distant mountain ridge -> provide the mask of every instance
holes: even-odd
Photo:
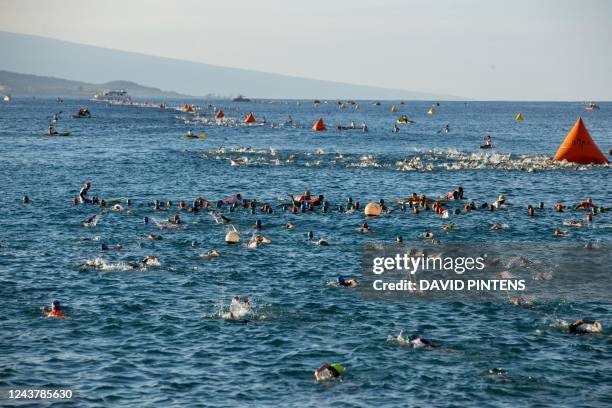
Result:
[[[97,47],[35,36],[0,31],[0,49],[2,53],[0,60],[0,69],[36,75],[71,79],[88,83],[104,83],[120,78],[138,83],[191,95],[202,96],[207,94],[226,95],[244,94],[248,97],[290,99],[361,99],[464,100],[459,97],[344,83],[303,78],[244,69],[225,67]]]
[[[164,91],[157,88],[143,86],[130,81],[113,81],[101,84],[95,84],[52,77],[23,74],[0,70],[0,94],[9,94],[13,96],[39,96],[68,97],[72,96],[79,97],[91,97],[106,90],[115,89],[126,89],[131,97],[151,98],[155,97],[162,98],[190,98],[191,96],[185,95],[170,91]]]

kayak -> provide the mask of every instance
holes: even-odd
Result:
[[[200,134],[196,135],[185,135],[180,138],[184,140],[199,139],[205,139],[206,137],[206,135],[204,134]]]
[[[70,132],[55,132],[55,133],[50,135],[48,134],[43,134],[43,136],[68,136],[72,133]]]

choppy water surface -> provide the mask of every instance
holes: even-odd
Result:
[[[612,308],[609,303],[591,302],[586,292],[581,302],[535,300],[530,308],[517,308],[506,301],[492,302],[365,302],[356,289],[342,289],[329,284],[340,274],[359,278],[362,249],[368,243],[393,242],[398,234],[408,241],[453,221],[456,229],[439,237],[443,242],[503,241],[543,243],[554,241],[553,228],[569,229],[568,243],[610,243],[611,212],[596,215],[591,227],[563,227],[563,220],[584,219],[584,213],[553,213],[553,203],[573,204],[590,197],[599,205],[612,206],[610,167],[557,164],[548,160],[580,114],[604,153],[612,146],[612,104],[602,104],[600,111],[589,113],[578,103],[443,103],[433,117],[425,114],[430,103],[409,101],[390,114],[391,102],[376,106],[360,101],[361,111],[341,110],[331,102],[314,109],[311,103],[244,103],[212,102],[226,111],[228,126],[210,125],[213,112],[205,108],[193,115],[171,110],[89,104],[93,117],[86,120],[69,119],[86,101],[17,99],[0,106],[0,285],[4,313],[0,317],[0,386],[73,387],[79,405],[143,406],[325,405],[338,404],[349,406],[456,405],[514,406],[520,404],[599,406],[612,405]],[[317,212],[292,215],[281,208],[287,193],[324,194],[335,209],[350,197],[363,203],[384,198],[389,204],[416,191],[435,198],[454,188],[461,183],[470,202],[492,202],[501,193],[515,206],[492,213],[481,210],[444,219],[431,213],[414,214],[397,211],[369,221],[373,234],[358,234],[355,230],[364,220],[363,213]],[[226,229],[205,212],[192,214],[182,211],[183,227],[164,231],[155,224],[172,216],[180,199],[191,202],[197,195],[215,201],[237,193],[271,203],[276,213],[253,215],[242,209],[226,214],[247,240],[258,217],[272,243],[253,250],[223,244]],[[93,182],[90,196],[133,199],[129,214],[106,211],[94,228],[83,228],[81,222],[99,211],[99,207],[70,204],[86,180]],[[402,330],[407,334],[418,333],[452,350],[448,352],[417,350],[385,341]],[[256,311],[247,324],[224,319],[232,295],[251,296]],[[316,384],[311,373],[324,362],[341,362],[347,370],[343,383]],[[604,324],[604,335],[570,335],[563,324],[579,318],[597,318]],[[58,297],[72,319],[62,321],[40,318],[39,307]],[[52,113],[62,110],[62,119],[56,128],[73,131],[73,137],[42,138]],[[273,126],[230,126],[250,110]],[[125,264],[155,254],[162,265],[133,270]],[[336,124],[348,125],[351,119],[367,122],[370,132],[333,130]],[[392,123],[403,113],[417,122],[391,134]],[[478,148],[485,133],[492,134],[497,150],[485,152]],[[207,140],[180,140],[189,127],[207,134]],[[331,131],[315,134],[309,127],[321,115]],[[331,244],[323,248],[305,242],[307,230]],[[152,201],[173,201],[173,211],[152,211]],[[547,203],[532,219],[526,216],[526,206]],[[219,258],[207,259],[200,256],[213,248],[222,252]],[[122,251],[101,251],[101,244],[124,246]],[[161,242],[146,239],[150,233],[163,235]],[[86,266],[96,260],[107,265],[102,269]],[[437,132],[446,122],[451,126],[449,134]],[[28,206],[19,201],[25,193],[33,200]],[[519,111],[527,118],[523,123],[513,121]],[[494,222],[508,227],[491,232]],[[294,231],[283,228],[288,221],[296,225]],[[295,125],[282,125],[291,114]],[[145,215],[152,220],[147,226],[140,222]]]

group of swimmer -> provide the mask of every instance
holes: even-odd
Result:
[[[197,196],[189,206],[185,200],[180,200],[175,208],[171,201],[163,204],[157,200],[153,202],[152,210],[157,211],[179,210],[194,213],[205,211],[214,219],[217,224],[228,225],[237,233],[231,222],[230,214],[240,209],[248,211],[252,215],[261,214],[274,214],[278,209],[295,214],[315,211],[326,212],[352,213],[361,209],[361,201],[348,197],[345,204],[332,206],[323,194],[315,195],[308,191],[299,195],[287,194],[288,200],[276,207],[264,200],[243,198],[240,193],[218,200],[208,200]],[[459,184],[454,190],[448,192],[442,197],[433,199],[423,194],[413,193],[411,197],[397,200],[394,204],[387,204],[384,199],[380,199],[377,204],[380,208],[381,214],[390,214],[396,211],[408,212],[409,207],[415,215],[422,211],[434,213],[447,218],[451,212],[445,207],[456,201],[466,200],[463,187]],[[235,297],[231,301],[228,312],[223,314],[223,318],[247,323],[254,310],[248,297]],[[568,209],[575,211],[588,211],[587,222],[592,222],[593,216],[612,208],[595,205],[590,198],[571,206],[556,203],[553,207],[555,212],[563,212]],[[502,193],[494,202],[477,205],[473,202],[463,204],[463,211],[456,207],[452,213],[457,215],[483,209],[490,211],[499,210],[512,206]],[[341,379],[345,371],[343,365],[325,363],[315,371],[314,376],[317,381],[327,381]],[[91,182],[85,182],[73,200],[74,205],[96,205],[106,209],[107,203],[98,197],[88,198],[92,186]],[[397,337],[392,337],[389,341],[416,348],[435,349],[440,347],[416,334],[406,339],[401,332]],[[594,320],[580,319],[569,325],[567,329],[570,333],[600,333],[602,329],[601,322]],[[264,227],[261,219],[257,218],[252,228],[254,232],[245,247],[249,249],[272,243],[271,239],[262,234]],[[127,269],[143,270],[150,266],[160,265],[160,261],[155,255],[148,255],[138,262],[127,262]],[[50,318],[67,318],[58,300],[54,300],[50,306],[42,309],[43,315]],[[183,225],[179,214],[175,213],[169,219],[157,224],[161,230],[176,228]],[[355,278],[339,275],[334,284],[339,287],[354,287],[359,285],[359,281]],[[316,238],[312,231],[307,231],[307,242],[322,246],[330,245],[324,238]],[[128,212],[133,203],[127,198],[125,208],[116,202],[110,209],[121,212]],[[102,214],[95,214],[82,223],[84,227],[94,227]],[[372,233],[371,227],[365,222],[356,230],[360,233]],[[419,235],[436,243],[436,235],[432,232],[428,231]],[[213,258],[221,256],[221,252],[215,249],[208,252],[204,257]],[[162,240],[161,235],[149,234],[148,240]],[[101,267],[101,261],[94,261],[87,264],[92,267]],[[528,216],[535,216],[535,208],[529,205]],[[294,223],[288,222],[283,227],[290,230],[295,228]],[[24,196],[21,201],[26,205],[31,202],[29,196]],[[455,224],[451,223],[441,228],[451,231]],[[112,249],[106,244],[102,244],[101,251],[107,251]],[[522,302],[518,297],[513,303],[520,306]],[[145,216],[142,223],[149,224],[149,219]],[[116,245],[113,249],[122,250],[122,245]],[[543,211],[545,203],[540,203],[538,207]],[[553,235],[560,235],[563,233],[556,229]],[[198,243],[194,241],[191,247],[199,247]],[[402,237],[398,236],[397,241],[402,243]],[[493,225],[492,229],[504,228]],[[238,242],[225,239],[227,243]]]

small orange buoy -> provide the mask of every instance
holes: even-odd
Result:
[[[256,122],[256,120],[252,112],[249,112],[249,113],[244,120],[244,123],[251,124]]]
[[[315,123],[312,128],[313,131],[325,131],[327,130],[324,123],[322,118],[319,118]]]

